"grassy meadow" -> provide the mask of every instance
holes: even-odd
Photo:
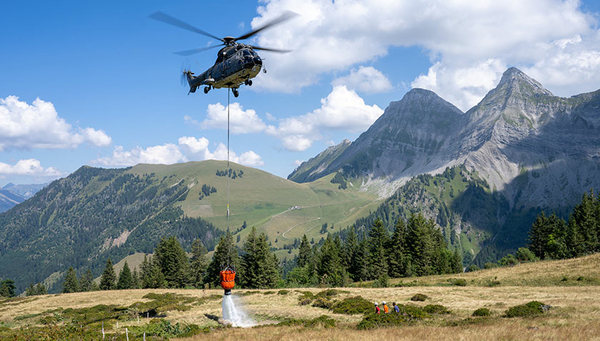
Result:
[[[462,274],[391,280],[389,288],[370,288],[370,283],[355,283],[355,287],[335,289],[326,301],[334,303],[349,298],[359,296],[370,302],[387,301],[390,306],[392,302],[412,307],[423,308],[428,305],[440,305],[450,309],[450,314],[432,313],[429,318],[409,320],[396,326],[358,331],[357,326],[364,318],[363,314],[348,315],[326,308],[315,299],[306,304],[306,297],[327,293],[325,288],[295,288],[263,290],[234,289],[233,291],[259,326],[246,329],[223,327],[217,320],[221,315],[222,290],[151,289],[77,293],[16,298],[0,301],[0,338],[11,336],[27,340],[27,331],[33,328],[64,328],[75,319],[82,326],[81,335],[98,335],[103,322],[107,333],[119,340],[126,340],[125,327],[130,331],[130,340],[142,339],[135,332],[146,330],[162,321],[182,326],[197,325],[196,329],[182,340],[231,340],[235,339],[258,340],[369,340],[376,339],[478,340],[491,339],[518,340],[600,340],[600,254],[577,259],[523,264],[509,268],[499,268]],[[534,317],[502,317],[508,309],[532,301],[538,301],[551,306],[549,311]],[[472,317],[473,312],[481,307],[489,309],[490,317]],[[151,308],[156,314],[153,318],[138,318],[138,314]],[[410,299],[417,293],[426,295],[429,299],[414,302]],[[322,320],[321,315],[328,315],[324,323],[309,323]],[[77,338],[77,330],[68,337]]]

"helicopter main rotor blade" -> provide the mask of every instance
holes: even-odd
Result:
[[[180,20],[169,15],[163,12],[159,12],[152,13],[149,17],[155,20],[181,28],[189,31],[210,37],[220,41],[224,42],[223,39],[217,37],[207,32],[201,30]]]
[[[223,44],[219,45],[216,45],[202,48],[198,48],[176,52],[173,53],[175,54],[183,56],[187,56],[191,55],[208,50],[218,47],[223,46]]]
[[[234,39],[234,41],[236,41],[246,39],[264,30],[288,20],[298,15],[298,14],[295,13],[290,11],[287,11],[277,18],[258,28],[239,37]]]
[[[256,50],[260,50],[273,52],[280,53],[288,53],[292,51],[293,50],[285,50],[279,49],[267,48],[255,46],[249,45],[251,47]]]

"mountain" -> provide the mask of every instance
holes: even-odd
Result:
[[[8,210],[14,206],[24,201],[26,199],[9,191],[8,190],[0,189],[0,213]]]
[[[20,185],[16,185],[9,183],[0,189],[0,213],[8,210],[14,206],[20,203],[33,196],[37,192],[48,184],[36,184]]]
[[[53,182],[29,199],[0,215],[0,279],[9,278],[15,280],[18,291],[22,291],[31,283],[45,282],[53,293],[58,291],[66,269],[72,266],[81,274],[89,267],[94,275],[99,277],[109,257],[115,264],[132,253],[151,253],[162,237],[174,234],[188,251],[193,239],[200,238],[208,249],[212,250],[220,235],[228,228],[236,236],[239,246],[252,225],[268,235],[270,244],[281,258],[287,256],[291,245],[298,243],[303,234],[317,241],[325,235],[320,231],[323,224],[345,226],[378,206],[376,198],[353,188],[342,190],[328,176],[309,184],[299,184],[256,169],[233,164],[231,176],[227,182],[227,166],[225,161],[205,161],[171,165],[152,165],[144,164],[122,169],[107,169],[83,167],[67,177]],[[231,215],[227,217],[228,196]]]
[[[38,184],[21,184],[17,185],[10,183],[2,187],[2,190],[6,190],[21,197],[25,199],[29,199],[31,197],[40,190],[47,186],[50,183]]]
[[[481,263],[490,260],[525,244],[527,232],[536,214],[543,209],[565,212],[579,201],[583,193],[600,186],[600,91],[564,98],[555,96],[536,81],[515,68],[510,68],[503,75],[497,87],[490,91],[476,106],[464,113],[432,92],[416,88],[408,92],[401,101],[391,103],[380,118],[341,153],[321,161],[325,167],[315,169],[305,180],[315,180],[322,176],[339,172],[346,176],[361,179],[363,190],[376,190],[381,197],[400,196],[413,185],[408,182],[419,174],[441,175],[445,170],[460,167],[466,181],[462,191],[453,188],[451,181],[446,181],[435,190],[424,183],[424,196],[414,199],[411,205],[420,207],[439,206],[430,210],[430,216],[440,224],[447,221],[439,217],[444,209],[431,196],[441,198],[437,192],[448,192],[453,189],[454,195],[443,200],[448,216],[457,215],[449,227],[465,240],[465,230],[484,237],[478,239],[473,247],[464,247],[465,251],[479,256],[474,261]],[[483,192],[478,191],[481,203],[498,207],[480,207],[481,211],[497,213],[486,219],[473,219],[473,214],[460,209],[458,203],[471,193],[466,188],[481,188]],[[475,184],[472,179],[478,179],[485,182],[485,186]],[[297,177],[292,172],[290,179]]]

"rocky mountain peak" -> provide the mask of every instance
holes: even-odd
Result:
[[[495,90],[503,90],[528,96],[535,95],[554,96],[551,92],[543,87],[538,81],[528,76],[520,70],[514,67],[511,67],[504,72],[500,81]]]

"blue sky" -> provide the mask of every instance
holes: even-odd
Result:
[[[231,147],[236,161],[286,178],[296,165],[344,139],[355,140],[383,111],[391,101],[399,100],[412,87],[428,88],[465,111],[480,100],[496,84],[505,69],[515,65],[558,95],[567,96],[600,89],[600,32],[598,28],[599,3],[549,0],[515,1],[480,1],[476,6],[464,1],[367,1],[270,0],[257,2],[249,1],[129,1],[125,2],[37,1],[3,2],[0,30],[0,187],[8,183],[41,183],[65,176],[83,165],[102,167],[124,167],[141,162],[170,163],[225,157],[226,132],[223,128],[228,93],[225,89],[187,95],[187,90],[178,83],[181,70],[184,66],[199,74],[214,63],[216,49],[185,58],[171,53],[216,43],[208,38],[149,19],[148,15],[160,10],[220,37],[239,36],[290,9],[299,16],[249,40],[251,44],[294,50],[287,54],[260,52],[268,73],[257,76],[252,87],[241,87],[239,99],[231,97],[232,124]]]

